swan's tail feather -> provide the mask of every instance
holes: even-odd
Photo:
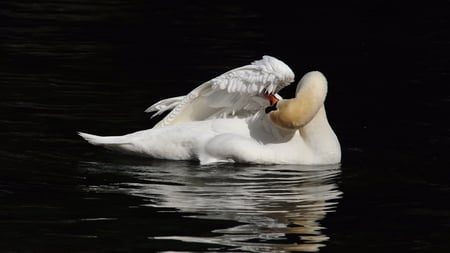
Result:
[[[79,137],[80,136],[88,142],[93,145],[100,146],[107,146],[105,147],[111,146],[127,144],[129,144],[129,142],[125,140],[122,136],[106,136],[108,137],[98,136],[94,135],[80,132],[78,132]]]

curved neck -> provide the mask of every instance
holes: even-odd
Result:
[[[307,124],[303,127],[299,129],[299,132],[305,142],[310,148],[324,156],[334,158],[334,159],[329,162],[333,163],[340,160],[340,145],[337,137],[328,122],[324,106],[322,106],[312,120]]]
[[[320,130],[330,128],[326,114],[326,112],[324,106],[321,106],[318,111],[314,116],[307,124],[300,128],[299,129],[299,130],[302,135],[302,137],[304,133],[306,135],[317,132],[317,130]]]
[[[270,117],[275,124],[282,128],[296,130],[304,127],[312,121],[316,116],[321,107],[323,107],[324,98],[325,96],[321,94],[317,94],[310,86],[301,88],[296,97],[292,99],[280,100],[278,103],[278,110],[270,113]]]

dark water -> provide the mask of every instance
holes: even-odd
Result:
[[[231,1],[208,3],[188,1],[150,3],[145,1],[60,1],[35,2],[15,1],[0,4],[0,107],[1,111],[0,186],[0,252],[281,252],[300,251],[345,252],[446,252],[450,249],[449,168],[450,133],[448,125],[450,97],[446,91],[450,73],[450,28],[448,10],[439,6],[382,6],[366,4],[332,7],[304,5],[296,6],[283,2],[269,3]],[[342,144],[343,160],[341,165],[328,167],[228,165],[200,166],[195,162],[176,162],[138,159],[122,156],[87,145],[74,133],[79,130],[104,135],[125,133],[151,127],[156,122],[142,112],[146,107],[162,98],[184,94],[200,83],[228,70],[259,58],[265,54],[273,55],[286,62],[300,78],[305,71],[319,69],[329,78],[329,94],[326,105],[330,120]],[[293,91],[293,86],[281,94],[288,97]]]

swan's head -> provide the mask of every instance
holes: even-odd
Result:
[[[323,105],[327,92],[327,81],[324,75],[318,71],[313,71],[304,75],[299,82],[296,91],[296,97],[292,99],[280,100],[274,106],[270,107],[265,111],[269,113],[269,116],[272,122],[279,127],[286,129],[297,129],[301,128],[311,121]]]

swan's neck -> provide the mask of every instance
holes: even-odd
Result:
[[[324,106],[322,106],[317,113],[310,122],[303,127],[299,129],[299,132],[306,144],[313,150],[317,153],[330,158],[331,159],[330,163],[334,163],[334,160],[340,160],[340,145],[338,140],[334,132],[328,122]]]
[[[300,133],[304,136],[314,135],[319,130],[330,127],[327,118],[324,106],[322,106],[314,116],[306,125],[299,129]]]
[[[296,130],[305,127],[316,115],[323,106],[326,94],[326,86],[323,87],[306,83],[299,88],[295,98],[278,101],[277,110],[270,113],[270,117],[275,124],[282,128]]]

